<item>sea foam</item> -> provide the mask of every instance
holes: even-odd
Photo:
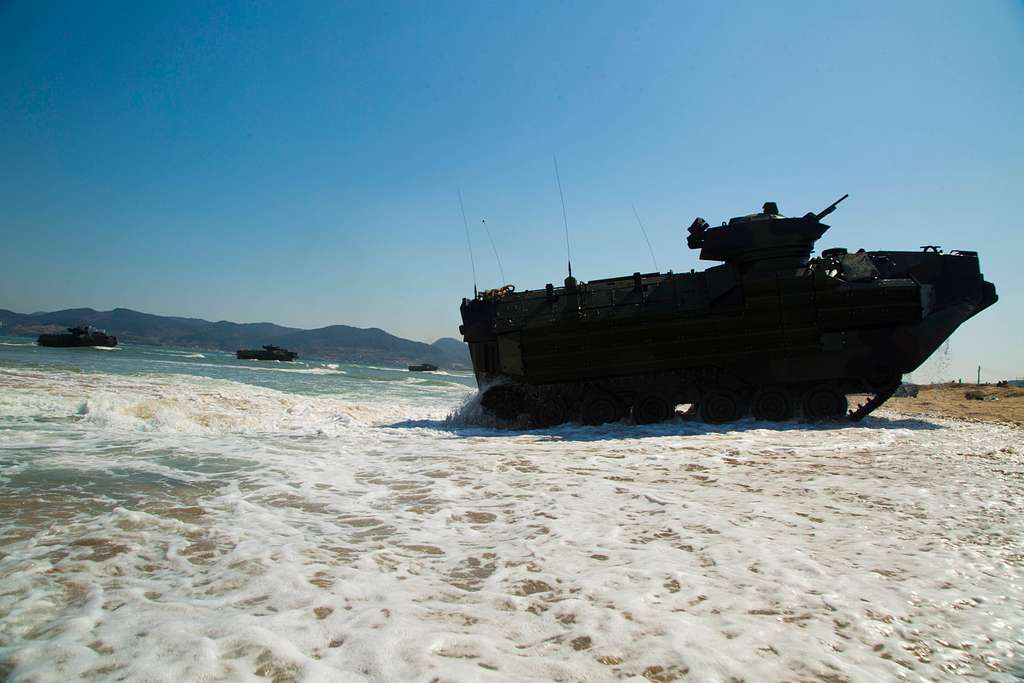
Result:
[[[312,396],[220,379],[154,374],[140,376],[0,369],[0,492],[7,507],[0,564],[0,669],[15,680],[264,678],[316,680],[684,680],[900,680],[1013,680],[1021,670],[1024,585],[1021,501],[1024,478],[1019,429],[937,420],[911,420],[884,411],[860,424],[706,426],[680,420],[657,425],[562,426],[533,432],[501,430],[445,417],[474,393],[466,387],[341,380],[337,394]]]

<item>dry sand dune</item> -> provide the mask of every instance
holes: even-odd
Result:
[[[1012,386],[1001,387],[991,384],[967,384],[949,383],[937,385],[923,385],[917,398],[892,398],[885,406],[906,415],[936,417],[943,417],[981,422],[1024,426],[1024,389]],[[985,398],[981,400],[965,398],[968,393],[979,394]]]

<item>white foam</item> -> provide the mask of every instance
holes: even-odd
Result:
[[[344,375],[349,373],[336,367],[323,366],[325,367],[319,367],[303,369],[283,370],[287,372],[294,372],[300,374],[329,375]]]
[[[46,434],[47,449],[25,429],[5,430],[0,455],[24,448],[11,477],[72,470],[83,474],[72,489],[88,504],[60,521],[51,502],[23,520],[33,534],[4,546],[0,566],[0,621],[11,677],[180,680],[290,677],[312,680],[610,680],[727,679],[1014,680],[1024,657],[1024,554],[1022,550],[1024,467],[1019,430],[949,421],[905,419],[888,412],[859,424],[772,426],[750,421],[720,428],[680,421],[657,425],[564,426],[530,433],[446,423],[444,417],[470,393],[465,388],[347,382],[345,395],[310,397],[219,380],[163,375],[124,377],[0,370],[0,421],[50,416],[85,404],[82,416]],[[90,488],[106,473],[117,490]],[[137,482],[177,482],[143,489]]]
[[[183,365],[198,367],[205,367],[221,369],[232,369],[255,370],[286,373],[324,375],[344,375],[348,373],[336,367],[316,367],[312,368],[288,366],[280,367],[287,364],[276,361],[253,361],[254,365],[241,365],[218,363],[202,363],[194,361],[174,360],[153,360],[149,362],[164,364]],[[204,358],[206,356],[194,356]]]
[[[143,347],[136,349],[148,355],[164,355],[186,357],[206,357],[205,355],[197,351],[187,350],[178,350],[162,347]]]

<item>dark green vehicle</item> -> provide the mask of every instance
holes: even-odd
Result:
[[[821,222],[846,196],[823,211],[794,218],[783,217],[772,201],[760,213],[735,218],[714,228],[698,217],[689,228],[688,246],[700,250],[700,259],[721,262],[700,273],[643,273],[579,283],[569,275],[563,286],[518,292],[511,287],[486,291],[461,303],[462,333],[469,346],[483,407],[505,420],[526,414],[533,426],[544,426],[571,420],[596,425],[630,416],[639,424],[668,420],[682,404],[708,423],[727,423],[749,415],[764,420],[862,418],[887,400],[900,385],[902,375],[918,368],[963,322],[997,301],[995,287],[983,279],[975,251],[943,251],[929,245],[916,252],[831,249],[811,259],[814,244],[830,226]],[[863,404],[848,412],[848,394],[868,395]]]
[[[88,325],[82,325],[74,327],[68,327],[66,333],[48,334],[41,334],[36,341],[39,346],[52,347],[116,347],[118,343],[117,337],[109,334],[102,330],[95,329]]]
[[[244,360],[264,360],[290,362],[297,359],[298,353],[273,345],[265,345],[260,349],[240,349],[236,351],[236,358]]]

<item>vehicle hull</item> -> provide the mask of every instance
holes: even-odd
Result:
[[[97,332],[86,335],[77,335],[65,333],[57,334],[44,334],[39,336],[37,342],[38,346],[65,348],[88,347],[112,347],[117,346],[117,340],[115,336]]]
[[[270,351],[262,349],[257,350],[253,349],[241,349],[236,352],[236,359],[247,360],[282,361],[287,362],[293,361],[297,359],[299,353],[285,350],[280,350]]]
[[[697,273],[635,275],[505,296],[464,300],[462,333],[470,349],[478,385],[484,390],[497,383],[549,389],[521,392],[518,402],[528,407],[553,391],[567,404],[570,418],[589,392],[612,394],[621,414],[629,412],[645,394],[655,392],[670,402],[697,404],[712,391],[725,391],[745,406],[765,387],[781,388],[796,405],[810,388],[824,384],[835,394],[876,393],[897,387],[902,375],[917,369],[962,323],[998,300],[993,285],[982,278],[976,254],[925,252],[861,252],[783,269],[748,268],[731,262]]]

